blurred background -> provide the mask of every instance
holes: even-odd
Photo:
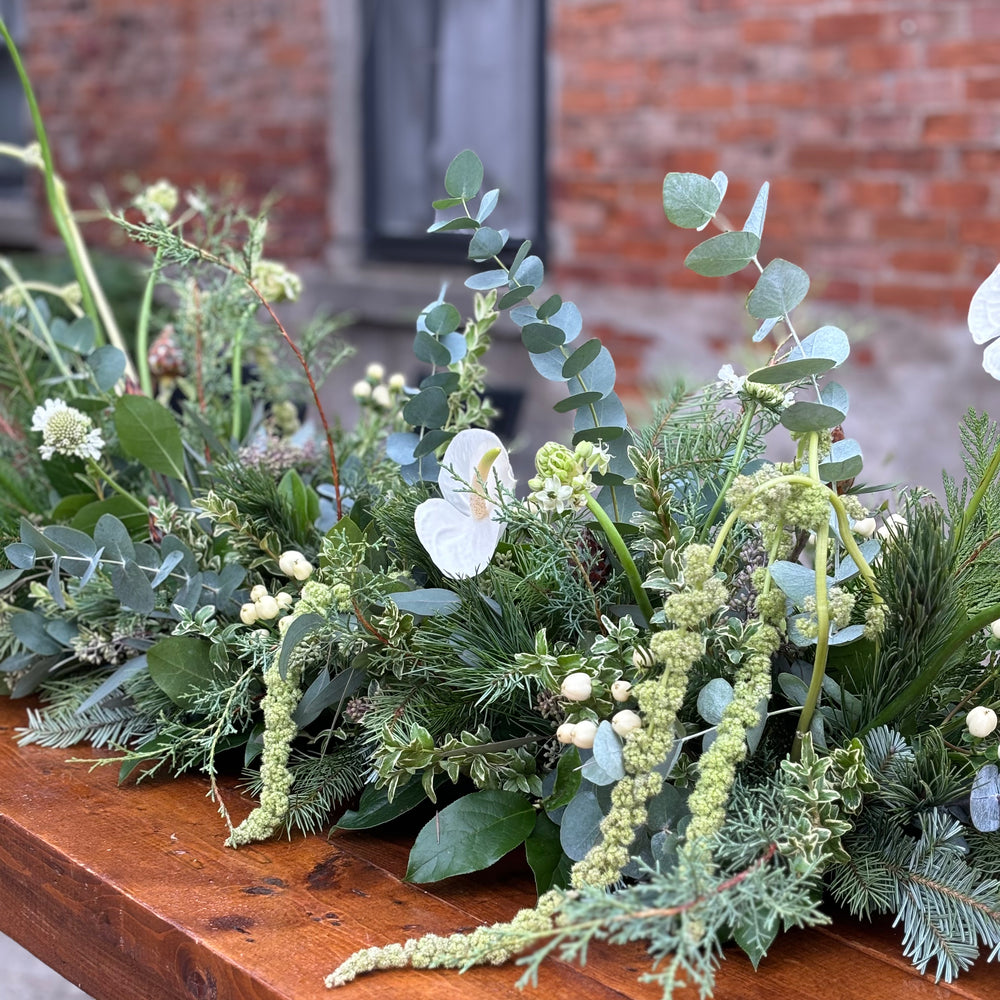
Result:
[[[711,379],[724,362],[751,367],[766,357],[741,306],[753,275],[708,280],[683,269],[683,257],[702,236],[667,224],[659,196],[666,171],[727,172],[731,181],[723,210],[740,226],[762,181],[772,182],[761,258],[786,257],[812,275],[812,293],[795,316],[800,333],[831,322],[848,331],[855,349],[838,378],[852,395],[847,433],[862,442],[868,481],[914,480],[939,490],[941,467],[960,472],[957,422],[969,405],[1000,414],[1000,387],[985,375],[964,321],[971,293],[1000,260],[1000,2],[989,0],[426,0],[0,0],[0,10],[22,46],[60,168],[78,210],[127,201],[139,187],[165,176],[180,187],[236,191],[251,205],[274,196],[268,251],[303,274],[307,295],[289,316],[293,326],[318,310],[351,313],[346,333],[359,353],[325,389],[330,403],[350,420],[350,386],[371,360],[408,374],[413,318],[447,279],[452,300],[461,306],[468,272],[461,241],[425,235],[448,160],[468,146],[487,164],[487,185],[503,191],[496,219],[517,239],[530,238],[547,265],[546,289],[580,305],[587,335],[601,337],[617,360],[618,389],[639,419],[647,396],[671,378]],[[557,432],[549,385],[534,376],[513,328],[503,327],[492,352],[491,379],[524,450]],[[37,180],[0,158],[0,252],[45,252],[53,243]],[[6,55],[0,52],[0,141],[23,143],[30,137],[19,86]],[[97,224],[85,230],[93,243],[145,265],[112,229]]]

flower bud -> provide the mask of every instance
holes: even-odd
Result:
[[[369,382],[361,380],[355,383],[352,389],[352,395],[357,401],[362,401],[370,398],[372,394],[372,388]]]
[[[583,720],[574,725],[573,744],[577,747],[583,749],[588,749],[592,748],[595,740],[597,729],[597,724],[590,720]]]
[[[304,555],[300,552],[296,550],[286,550],[280,556],[278,562],[280,571],[288,577],[292,577],[294,573],[294,567],[296,563],[305,559]]]
[[[873,517],[866,517],[854,522],[852,529],[854,534],[864,538],[869,538],[876,532],[877,523]]]
[[[642,719],[636,712],[627,709],[618,712],[614,715],[611,721],[612,728],[617,735],[623,738],[642,727]]]
[[[251,589],[250,594],[251,601],[256,602],[267,595],[268,591],[264,585],[258,584]]]
[[[383,365],[374,361],[366,367],[365,376],[370,382],[377,383],[383,379],[385,374],[385,370]]]
[[[277,600],[270,595],[266,595],[255,602],[256,611],[259,618],[265,620],[270,620],[278,617],[280,610]]]
[[[592,679],[586,672],[578,671],[566,676],[562,682],[560,690],[563,697],[571,701],[584,701],[591,697],[592,689]]]
[[[566,722],[560,725],[556,731],[556,737],[559,742],[563,744],[573,744],[576,728],[575,724]]]
[[[611,686],[611,694],[613,699],[617,702],[627,702],[631,696],[632,688],[631,682],[624,680],[617,680]]]
[[[971,735],[976,738],[986,738],[997,728],[998,721],[996,712],[986,706],[977,706],[966,715],[966,724]]]
[[[406,384],[405,376],[401,373],[398,372],[391,375],[388,380],[388,385],[389,389],[398,392],[404,389]]]
[[[242,622],[247,625],[252,625],[256,623],[258,619],[258,613],[256,604],[249,602],[241,605],[239,614]]]
[[[372,403],[381,409],[389,409],[392,405],[392,400],[391,395],[387,387],[383,384],[379,384],[374,387],[371,394]]]
[[[294,579],[301,582],[309,578],[313,572],[313,565],[307,560],[303,558],[296,561],[292,568],[292,575]]]

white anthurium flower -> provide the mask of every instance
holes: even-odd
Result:
[[[1000,338],[1000,324],[1000,264],[976,290],[971,301],[968,316],[968,326],[976,344],[982,344],[992,341],[984,350],[983,367],[993,378],[1000,380]]]
[[[476,576],[484,570],[492,558],[504,528],[498,506],[500,490],[513,491],[515,481],[507,452],[497,435],[483,429],[467,429],[457,433],[446,448],[438,481],[442,497],[426,500],[416,508],[414,519],[417,536],[437,567],[449,578],[458,579]]]

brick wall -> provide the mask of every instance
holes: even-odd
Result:
[[[665,171],[727,172],[731,186],[724,206],[740,227],[759,183],[768,178],[772,186],[762,257],[785,256],[804,266],[813,277],[815,295],[868,306],[897,306],[957,315],[965,311],[971,293],[1000,256],[1000,2],[986,0],[555,0],[551,42],[556,67],[552,121],[552,209],[562,276],[589,282],[711,290],[724,284],[686,272],[679,264],[698,236],[665,226],[658,200]],[[742,288],[749,279],[736,276],[727,285]]]
[[[321,256],[328,238],[326,133],[330,77],[319,0],[176,0],[156,3],[131,0],[26,0],[28,43],[24,52],[60,169],[71,183],[76,207],[90,205],[92,189],[101,188],[118,204],[129,176],[147,184],[164,175],[183,188],[201,184],[214,191],[234,185],[244,192],[247,204],[256,207],[266,195],[281,196],[272,216],[269,245],[274,252],[299,257]]]

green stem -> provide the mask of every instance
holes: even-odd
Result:
[[[235,443],[239,443],[242,430],[241,424],[242,378],[242,327],[236,331],[232,344],[231,361],[231,438]]]
[[[921,698],[936,679],[938,674],[954,653],[962,647],[972,635],[1000,618],[1000,603],[991,606],[966,621],[963,627],[958,628],[949,641],[931,661],[923,671],[857,734],[861,736],[877,727],[888,724],[904,712],[907,707]]]
[[[751,401],[747,407],[727,475],[714,504],[702,528],[701,535],[699,541],[704,542],[707,538],[709,531],[724,503],[728,490],[742,465],[742,458],[751,424],[756,411],[756,401]]]
[[[598,522],[612,546],[622,565],[638,604],[648,624],[652,621],[654,611],[648,595],[644,589],[640,575],[629,550],[615,524],[593,496],[589,492],[586,496],[587,506]]]
[[[158,247],[155,252],[152,268],[144,290],[136,332],[136,360],[140,387],[147,396],[153,396],[152,380],[149,367],[148,352],[149,330],[153,296],[162,263],[163,247]]]
[[[112,489],[116,493],[126,499],[141,512],[148,514],[148,505],[141,502],[132,494],[119,485],[110,474],[105,471],[94,459],[87,459],[87,466],[97,477],[107,483]]]
[[[957,543],[961,541],[975,516],[986,493],[1000,469],[1000,441],[993,454],[977,488],[965,509],[957,533]]]
[[[814,569],[817,627],[817,646],[809,688],[796,728],[796,733],[791,752],[792,760],[799,760],[802,742],[809,730],[822,688],[829,648],[829,610],[826,569],[828,556],[829,520],[827,519],[817,528],[814,558]],[[818,433],[811,433],[809,437],[809,460],[810,478],[816,485],[820,483],[818,468]]]

